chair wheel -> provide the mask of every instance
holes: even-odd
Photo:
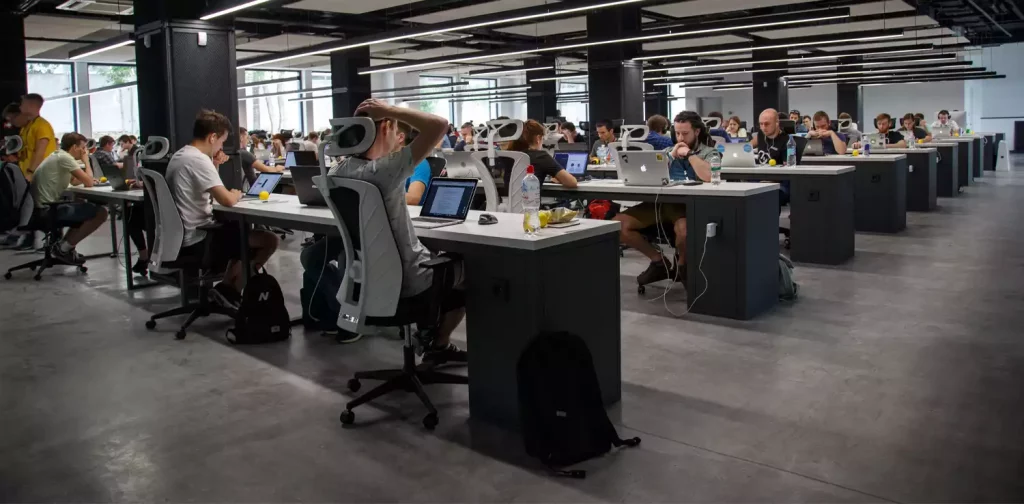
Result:
[[[147,329],[151,330],[155,329],[157,324],[155,320],[150,320],[146,321],[145,326]]]
[[[33,276],[34,280],[39,281],[42,279],[41,272],[40,270],[40,272]]]
[[[639,285],[637,289],[638,294],[640,295],[644,295],[646,292],[646,287],[643,285]]]
[[[6,272],[8,273],[5,273],[4,277],[6,280],[10,280],[12,277],[12,273],[10,272]]]
[[[84,274],[88,272],[88,268],[84,266],[80,266],[79,265],[78,270],[80,273]]]
[[[348,389],[352,392],[357,392],[360,390],[361,386],[361,382],[355,378],[351,379],[347,382]]]
[[[784,246],[786,250],[789,250],[791,247],[791,240],[790,238],[786,238],[784,241]]]
[[[186,336],[186,331],[184,330],[180,330],[175,333],[175,339],[178,340],[184,340]]]
[[[346,410],[341,413],[339,418],[340,422],[344,425],[349,425],[353,424],[355,419],[353,410]]]
[[[422,422],[425,428],[429,430],[433,430],[437,426],[439,422],[438,417],[436,413],[428,413],[424,418]]]

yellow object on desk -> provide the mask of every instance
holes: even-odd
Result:
[[[99,183],[105,183],[107,182],[107,178],[105,177],[100,177],[99,181],[101,182]]]
[[[259,199],[262,201],[268,201],[270,197],[270,193],[266,191],[261,191],[259,194]]]
[[[540,210],[539,213],[540,228],[546,228],[550,220],[551,216],[551,212],[547,210]]]
[[[852,156],[859,156],[860,153],[859,150],[855,149],[852,152]]]
[[[777,164],[776,160],[774,159],[770,159],[768,164],[770,165],[768,166],[776,166]]]

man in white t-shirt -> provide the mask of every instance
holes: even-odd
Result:
[[[948,110],[941,110],[937,116],[938,120],[932,123],[931,128],[942,127],[948,127],[952,130],[959,130],[960,128],[956,121],[951,118]]]
[[[211,267],[216,271],[224,268],[223,280],[210,291],[211,299],[223,307],[238,310],[241,300],[242,272],[240,254],[241,229],[233,223],[226,223],[224,227],[208,231],[199,228],[214,223],[212,198],[225,207],[235,206],[244,194],[237,189],[227,190],[221,181],[217,167],[229,159],[222,150],[224,143],[232,129],[231,123],[224,115],[203,109],[194,121],[192,142],[172,155],[167,168],[166,177],[168,185],[182,220],[184,231],[181,256],[202,255],[206,240],[211,240],[212,260]],[[279,243],[278,237],[270,232],[254,230],[249,232],[250,257],[254,270],[262,266],[276,250]]]

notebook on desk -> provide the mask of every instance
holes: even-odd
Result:
[[[113,191],[127,191],[129,188],[120,168],[115,165],[100,163],[100,168],[103,174]]]
[[[460,224],[466,220],[478,183],[477,179],[434,178],[429,185],[428,192],[419,216],[411,219],[414,227],[428,229]]]
[[[243,196],[243,199],[248,199],[259,198],[260,193],[265,191],[271,194],[281,179],[282,175],[281,173],[261,173]]]

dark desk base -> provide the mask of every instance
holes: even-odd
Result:
[[[908,165],[906,206],[908,211],[914,211],[925,212],[934,210],[937,205],[937,152],[924,151],[915,153],[906,153]]]
[[[995,171],[996,153],[996,147],[999,140],[998,138],[998,134],[991,134],[989,135],[984,135],[986,139],[983,149],[984,155],[983,153],[982,171]]]
[[[907,159],[902,159],[891,163],[867,162],[856,162],[855,207],[855,230],[863,232],[896,233],[906,229]]]
[[[931,146],[938,150],[938,156],[936,168],[936,195],[939,197],[954,197],[959,196],[959,152],[961,149],[959,144],[935,144]]]
[[[985,145],[986,141],[984,137],[976,138],[972,143],[974,152],[972,173],[974,178],[979,178],[983,177],[983,169],[985,162]]]
[[[974,149],[974,142],[958,142],[959,147],[958,160],[958,184],[960,188],[967,187],[974,181],[972,175],[975,156]]]

